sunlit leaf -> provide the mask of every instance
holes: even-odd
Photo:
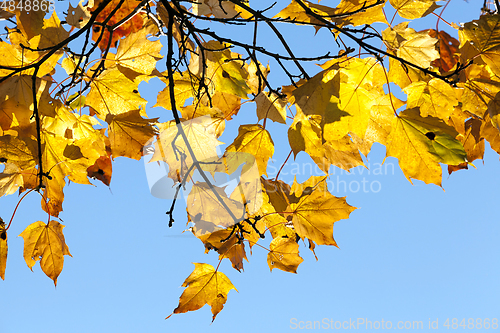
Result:
[[[234,141],[231,145],[226,148],[226,152],[238,152],[253,154],[257,163],[260,175],[265,174],[267,175],[267,166],[268,160],[274,155],[274,143],[268,131],[261,126],[256,124],[254,125],[244,125],[240,126],[237,138]]]
[[[453,165],[457,165],[466,161],[467,156],[462,144],[455,138],[458,134],[454,129],[437,118],[431,117],[420,117],[418,108],[413,108],[400,113],[394,120],[393,128],[388,138],[387,151],[387,156],[392,156],[398,158],[400,167],[409,181],[413,178],[421,180],[427,183],[433,183],[437,185],[441,185],[441,180],[442,170],[438,163],[443,163]]]
[[[24,241],[24,251],[23,256],[30,270],[35,265],[36,261],[40,260],[40,266],[43,272],[57,284],[57,279],[63,268],[64,260],[64,255],[71,255],[68,247],[65,242],[64,236],[62,230],[65,227],[56,221],[51,221],[47,224],[39,221],[28,226],[19,236],[23,237]]]
[[[169,171],[168,176],[176,181],[181,181],[183,177],[190,178],[189,170],[192,170],[193,163],[196,161],[207,163],[200,166],[204,171],[215,171],[215,164],[211,164],[219,159],[217,152],[217,146],[223,143],[219,141],[218,142],[216,132],[218,124],[213,122],[211,117],[206,116],[192,119],[176,125],[175,122],[163,123],[160,129],[159,139],[155,144],[155,150],[151,162],[162,160],[166,162],[169,166]],[[186,143],[179,132],[182,129],[188,139]],[[194,153],[194,160],[190,150]]]
[[[446,121],[450,116],[458,102],[454,89],[448,84],[439,79],[432,79],[427,82],[416,82],[404,88],[404,92],[408,94],[407,104],[408,108],[420,107],[420,114],[424,117],[431,116],[439,118]]]
[[[138,31],[127,35],[127,37],[120,41],[115,58],[118,65],[128,68],[138,73],[145,74],[151,74],[156,65],[156,61],[162,58],[160,52],[162,45],[159,40],[151,41],[146,37],[153,32],[146,27]]]
[[[207,304],[211,306],[213,316],[213,320],[222,309],[227,299],[228,292],[232,289],[236,289],[226,275],[221,272],[216,271],[213,266],[202,263],[194,263],[195,267],[194,271],[187,278],[182,285],[185,289],[180,298],[178,307],[174,309],[174,314],[197,310]]]
[[[280,269],[284,271],[293,273],[297,273],[297,267],[304,261],[299,255],[299,246],[295,239],[279,237],[275,237],[271,242],[270,246],[270,250],[267,256],[267,262],[269,267],[271,271],[276,268]]]
[[[397,11],[400,16],[407,19],[415,19],[423,17],[431,13],[440,6],[436,5],[436,0],[389,0],[391,4]]]
[[[266,118],[273,120],[273,121],[285,124],[286,122],[286,100],[280,97],[273,93],[262,92],[254,98],[257,106],[257,115],[259,120]]]
[[[104,34],[99,43],[100,50],[105,50],[110,44],[110,47],[116,47],[116,42],[122,37],[139,30],[143,25],[143,20],[141,16],[136,14],[132,18],[128,20],[113,31],[112,39],[110,41],[110,32],[106,29],[102,30],[101,26],[95,26],[93,30],[92,39],[96,42],[101,34]],[[102,22],[108,18],[112,12],[117,9],[107,22],[108,25],[113,25],[119,22],[134,11],[139,2],[135,0],[111,0],[105,7],[103,11],[96,17],[96,22]],[[99,5],[105,0],[94,0],[94,7],[90,8],[91,12],[99,7]]]
[[[138,85],[128,78],[115,67],[115,68],[104,71],[99,77],[92,81],[92,87],[86,98],[86,104],[95,110],[99,118],[104,120],[108,114],[116,115],[131,111],[145,108],[147,101],[141,97],[138,91]]]
[[[123,156],[139,160],[142,155],[142,150],[145,144],[156,134],[156,130],[152,127],[152,123],[156,122],[157,119],[145,119],[140,116],[139,110],[135,110],[117,115],[113,115],[109,114],[106,118],[106,121],[109,125],[109,129],[108,136],[110,140],[112,154],[114,157]]]
[[[349,205],[344,198],[339,198],[332,195],[327,191],[314,190],[310,192],[303,192],[297,203],[291,203],[287,209],[287,215],[291,216],[294,227],[298,235],[302,238],[308,238],[320,245],[337,245],[333,237],[333,224],[341,219],[347,219],[352,211],[354,211],[356,208]]]
[[[466,41],[469,41],[479,53],[483,61],[486,62],[495,74],[500,75],[500,68],[499,64],[500,58],[500,14],[494,15],[484,15],[478,20],[474,20],[465,24],[459,32],[461,47],[463,47]]]

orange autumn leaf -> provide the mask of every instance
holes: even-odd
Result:
[[[87,169],[87,173],[88,177],[100,180],[102,182],[109,187],[111,181],[112,171],[112,162],[110,156],[102,156],[97,159],[95,163]]]
[[[444,31],[437,31],[431,28],[428,32],[430,36],[439,40],[438,45],[439,52],[440,54],[440,58],[434,61],[433,64],[440,68],[441,72],[448,72],[457,64],[458,60],[458,54],[459,41]]]
[[[106,50],[109,44],[112,47],[116,47],[117,42],[121,37],[129,35],[129,34],[140,30],[144,23],[143,19],[140,15],[136,14],[131,19],[124,23],[114,30],[111,39],[111,44],[110,41],[110,34],[108,30],[104,29],[100,26],[94,24],[92,39],[96,42],[102,33],[103,35],[99,43],[100,50]],[[109,18],[106,24],[108,26],[112,26],[133,13],[140,1],[134,0],[126,0],[120,5],[121,0],[112,0],[96,18],[96,23],[101,23]],[[94,7],[90,9],[90,12],[98,8],[101,3],[107,0],[96,0],[94,3]],[[116,8],[118,8],[110,18],[109,17]]]

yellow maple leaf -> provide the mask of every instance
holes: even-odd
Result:
[[[492,149],[496,151],[496,152],[500,154],[500,133],[496,126],[492,123],[488,113],[486,116],[483,122],[481,127],[480,132],[481,137],[484,137],[489,143]]]
[[[403,111],[394,119],[393,128],[387,140],[387,156],[392,156],[398,158],[400,166],[408,180],[411,182],[411,178],[422,180],[426,183],[433,183],[440,186],[441,182],[442,171],[439,163],[443,163],[451,165],[457,165],[466,161],[467,156],[461,143],[454,138],[459,134],[453,128],[447,125],[441,120],[430,116],[424,118],[420,116],[418,108],[414,108]]]
[[[205,244],[206,254],[210,250],[216,250],[219,254],[219,260],[227,258],[231,261],[233,268],[239,271],[243,270],[243,259],[248,261],[245,250],[245,246],[231,229],[231,228],[219,230],[201,235],[193,228],[192,230],[196,237],[197,237]]]
[[[216,172],[221,172],[231,176],[232,181],[238,181],[236,186],[230,195],[230,198],[244,206],[247,214],[252,215],[257,214],[263,202],[262,193],[262,189],[258,165],[253,154],[241,152],[227,152],[227,150],[217,164]]]
[[[60,180],[63,185],[66,175],[70,181],[82,184],[90,184],[87,177],[87,168],[92,165],[99,156],[97,153],[90,156],[84,156],[80,147],[86,145],[90,144],[89,140],[73,140],[51,134],[47,132],[42,132],[42,141],[44,148],[42,155],[42,162],[44,166],[44,170],[51,170],[50,174],[53,179],[55,178]]]
[[[393,95],[391,93],[386,95],[380,95],[374,99],[374,103],[371,109],[369,121],[364,137],[360,138],[362,143],[357,142],[355,137],[353,140],[357,145],[360,151],[367,157],[371,147],[374,142],[377,142],[383,145],[386,145],[386,140],[391,130],[391,124],[396,110],[398,110],[404,103]]]
[[[299,22],[295,24],[299,24],[301,22],[314,24],[316,31],[318,31],[323,23],[319,20],[313,16],[307,13],[301,5],[295,1],[292,1],[290,4],[273,17],[276,18],[290,19]],[[312,2],[305,0],[301,2],[306,5],[310,10],[316,14],[321,16],[327,18],[335,13],[335,9],[330,7],[312,3]]]
[[[32,112],[27,106],[17,102],[14,98],[10,98],[0,103],[0,125],[1,129],[5,131],[11,129],[18,127],[26,127],[30,125],[31,121],[31,116]]]
[[[9,135],[5,135],[0,137],[0,160],[4,163],[11,163],[22,169],[28,169],[35,166],[35,161],[37,160],[38,156],[36,145],[36,142],[29,138],[25,137],[21,138],[14,136]]]
[[[69,32],[64,29],[61,25],[61,23],[55,11],[54,11],[49,19],[44,19],[43,23],[43,27],[39,34],[30,39],[29,43],[32,48],[38,48],[43,49],[52,47],[58,44],[64,40],[69,37]],[[56,52],[61,55],[64,53],[61,49]]]
[[[141,30],[132,33],[120,41],[115,58],[118,65],[128,68],[140,74],[151,74],[155,68],[157,61],[162,58],[160,51],[162,47],[160,40],[152,41],[148,40],[147,36],[153,33],[151,26],[144,26]]]
[[[344,170],[348,171],[353,168],[359,166],[365,166],[359,151],[359,145],[353,141],[351,136],[347,135],[342,138],[337,140],[327,141],[323,143],[324,155],[322,156],[311,156],[320,169],[326,173],[328,173],[331,165],[333,165]]]
[[[372,107],[375,101],[381,94],[375,91],[369,91],[357,85],[346,84],[342,84],[340,92],[340,102],[338,105],[338,111],[325,119],[324,132],[324,138],[327,140],[338,140],[342,138],[350,132],[354,133],[360,137],[364,137],[368,126]]]
[[[30,118],[34,110],[33,97],[33,84],[32,77],[27,75],[19,75],[10,78],[0,84],[0,101],[3,115],[0,118],[3,130],[17,125],[22,126],[27,126],[31,123]],[[50,81],[37,78],[35,86],[36,94],[36,98],[38,105],[39,114],[46,115],[53,115],[53,107],[48,102],[50,99],[49,93]]]
[[[64,260],[64,255],[71,255],[68,247],[65,242],[64,236],[62,230],[65,227],[58,222],[53,220],[46,224],[40,221],[33,223],[26,228],[19,236],[23,237],[24,241],[24,251],[23,256],[30,270],[35,265],[36,261],[40,260],[40,266],[43,272],[57,284],[57,279],[63,268]]]
[[[5,279],[5,275],[7,256],[8,250],[7,237],[7,233],[5,229],[5,224],[2,218],[0,218],[0,276],[4,281]]]
[[[480,132],[481,127],[483,123],[482,121],[478,119],[470,118],[465,122],[464,127],[465,132],[459,135],[457,139],[463,144],[465,152],[467,153],[467,162],[470,163],[477,159],[483,159],[485,147],[485,141]]]
[[[94,0],[89,0],[85,6],[83,4],[83,0],[80,0],[77,6],[73,8],[70,3],[67,11],[66,22],[72,26],[80,29],[90,20],[91,16],[90,10],[94,5]]]
[[[411,84],[402,90],[408,95],[407,106],[409,108],[420,107],[420,113],[422,117],[433,116],[446,121],[449,118],[458,102],[454,89],[448,84],[439,79],[434,78],[427,82],[418,81]]]
[[[347,219],[350,213],[357,208],[351,206],[346,202],[345,197],[341,198],[334,196],[327,191],[325,186],[312,191],[305,191],[296,203],[291,203],[287,209],[287,215],[292,217],[293,226],[298,235],[302,238],[308,238],[319,245],[337,245],[333,237],[333,224],[341,219]]]
[[[183,176],[190,180],[190,175],[186,174],[195,162],[189,151],[188,144],[191,149],[197,162],[217,162],[219,158],[217,154],[217,146],[223,143],[217,140],[216,130],[218,125],[211,117],[205,116],[181,122],[178,126],[175,122],[161,123],[159,139],[155,144],[155,151],[150,162],[162,160],[166,162],[169,166],[168,176],[175,181],[181,181]],[[213,172],[216,168],[216,164],[201,164],[200,166],[203,170]],[[184,142],[182,136],[178,134],[180,130],[184,131],[188,142]]]
[[[295,104],[305,115],[319,115],[323,116],[328,113],[331,114],[338,110],[339,97],[340,81],[340,75],[338,75],[338,70],[332,66],[332,68],[326,69],[305,82],[297,88],[291,92],[290,102]]]
[[[300,264],[304,261],[299,255],[299,245],[294,238],[285,237],[276,237],[271,241],[270,246],[270,250],[267,256],[267,262],[269,267],[271,271],[276,268],[280,269],[284,271],[293,273],[297,273],[297,269]]]
[[[179,300],[179,305],[173,310],[175,314],[198,310],[206,304],[211,306],[213,316],[212,322],[222,309],[227,299],[228,292],[232,289],[237,290],[224,273],[216,271],[213,266],[203,263],[193,263],[196,267],[181,286],[186,287]]]
[[[397,11],[400,16],[407,19],[415,19],[423,17],[431,13],[440,6],[436,4],[436,0],[389,0],[390,3]]]
[[[15,9],[11,11],[8,7],[10,12],[16,13],[16,21],[20,30],[25,37],[28,40],[40,34],[43,27],[44,19],[46,12],[42,10],[23,10],[25,4],[20,0],[14,0]]]
[[[183,118],[188,120],[204,116],[210,116],[216,128],[215,132],[218,138],[222,134],[225,128],[225,120],[231,120],[233,116],[237,114],[241,106],[241,97],[236,96],[228,93],[218,91],[209,98],[205,95],[199,100],[195,98],[192,104],[180,108]],[[171,100],[167,97],[168,102]],[[164,92],[160,92],[161,95]]]
[[[231,120],[233,116],[237,115],[240,109],[241,105],[241,97],[231,94],[224,92],[218,91],[213,95],[211,97],[211,103],[213,108],[219,111],[222,116],[225,120]],[[206,95],[202,99],[202,103],[206,106],[211,105]]]
[[[306,116],[299,107],[295,116],[294,115],[294,120],[288,131],[288,140],[295,157],[301,151],[307,152],[311,157],[316,156],[320,157],[324,155],[322,133],[320,124],[322,119],[319,115]]]
[[[497,94],[488,104],[488,111],[491,121],[491,122],[496,128],[500,130],[500,95]]]
[[[263,202],[258,213],[262,218],[265,223],[265,225],[270,232],[273,238],[286,236],[287,237],[295,237],[296,234],[291,227],[290,229],[291,223],[283,216],[289,204],[290,189],[289,185],[280,180],[271,180],[261,177]]]
[[[9,195],[15,193],[18,188],[24,185],[24,181],[23,179],[22,172],[17,165],[10,163],[6,163],[3,171],[0,175],[0,197],[5,195]]]
[[[201,16],[206,16],[208,17],[213,16],[216,18],[234,18],[238,16],[238,13],[236,9],[236,5],[228,1],[208,0],[202,0],[199,2],[195,2],[193,5],[193,14]]]
[[[100,131],[93,127],[100,124],[98,120],[92,116],[81,114],[78,112],[74,112],[57,99],[53,103],[55,111],[55,115],[52,117],[45,117],[42,119],[43,129],[48,132],[71,139],[79,140],[80,139],[91,139],[95,141],[103,141],[103,137]],[[103,150],[99,148],[98,153],[103,156]]]
[[[500,15],[496,14],[497,15],[484,15],[478,20],[474,20],[465,24],[459,31],[460,42],[460,46],[462,49],[468,40],[470,42],[480,55],[482,60],[487,64],[496,75],[500,75]]]
[[[233,225],[243,220],[245,210],[243,205],[238,201],[230,199],[224,191],[224,189],[204,182],[196,182],[193,186],[187,198],[187,211],[196,227],[198,221],[204,221],[197,226],[200,231],[200,235],[204,235],[201,225],[208,222],[215,226],[208,226],[210,232],[221,227],[225,228]]]
[[[401,22],[395,26],[386,28],[382,33],[382,37],[384,42],[388,47],[389,49],[394,50],[398,49],[403,41],[410,40],[420,34],[415,30],[408,27],[409,22]]]
[[[436,44],[439,40],[430,36],[426,33],[420,33],[410,39],[406,40],[402,42],[397,50],[397,56],[412,63],[416,64],[424,68],[428,68],[434,60],[438,59],[440,55],[436,48]]]
[[[248,78],[247,82],[253,94],[257,95],[257,94],[265,89],[265,83],[262,78],[262,74],[266,79],[270,71],[269,63],[265,68],[259,61],[257,66],[253,61],[246,67],[249,74],[249,78]],[[260,69],[260,75],[257,74]]]
[[[238,135],[232,144],[226,148],[226,152],[239,152],[252,154],[255,158],[257,165],[258,165],[259,175],[263,174],[267,175],[267,166],[268,160],[274,155],[274,144],[268,131],[258,124],[251,125],[240,125]],[[229,160],[227,164],[236,165],[241,165],[238,163],[234,163]],[[237,155],[232,154],[228,156],[229,159]]]
[[[207,126],[211,128],[216,138],[220,137],[223,133],[225,128],[225,116],[223,112],[219,108],[215,107],[211,108],[200,103],[196,106],[190,105],[181,108],[181,113],[183,114],[183,118],[187,120],[191,120],[200,117],[206,117],[211,118],[209,122],[207,122]]]
[[[255,97],[254,101],[256,102],[257,110],[257,115],[259,120],[266,118],[270,119],[276,122],[286,124],[286,103],[287,105],[286,99],[281,98],[277,95],[273,93],[264,92],[262,91]]]
[[[372,108],[374,104],[381,96],[385,95],[383,88],[384,81],[379,78],[385,77],[383,68],[375,59],[370,57],[362,59],[349,59],[339,64],[334,64],[330,67],[330,71],[337,69],[338,75],[338,83],[331,86],[330,95],[326,94],[322,98],[317,98],[315,102],[323,107],[328,99],[328,112],[324,112],[323,117],[323,136],[326,141],[335,141],[340,140],[348,134],[353,133],[362,138],[364,137],[369,123]],[[319,85],[324,85],[324,79]],[[313,108],[314,103],[307,108]],[[326,88],[318,88],[319,91]],[[303,88],[302,86],[296,90]],[[335,78],[333,82],[337,81]]]
[[[462,109],[475,115],[481,118],[484,118],[490,106],[494,106],[489,104],[500,91],[500,83],[496,77],[487,77],[473,78],[473,77],[462,84],[464,90],[461,97]]]
[[[384,4],[383,2],[373,7],[377,0],[371,0],[367,1],[363,0],[342,0],[335,10],[335,15],[347,15],[341,19],[335,19],[335,21],[339,26],[350,25],[357,26],[367,24],[371,24],[375,22],[382,22],[388,24],[383,10]],[[368,6],[373,6],[367,9]]]
[[[302,196],[302,195],[306,195],[310,194],[314,190],[316,190],[324,192],[328,191],[327,188],[327,176],[312,176],[302,183],[298,183],[296,180],[296,176],[294,176],[294,181],[290,189],[290,194],[298,198]]]
[[[63,210],[62,205],[64,199],[64,195],[63,191],[65,184],[64,179],[56,178],[46,179],[44,182],[45,188],[43,188],[41,203],[41,206],[44,211],[52,216],[58,217],[60,212]],[[39,181],[36,177],[36,184],[37,186]]]
[[[321,116],[313,115],[309,116],[305,116],[299,109],[294,118],[294,122],[290,127],[288,131],[288,137],[290,146],[295,156],[301,151],[305,151],[315,162],[322,171],[328,174],[331,164],[343,169],[348,170],[359,165],[363,165],[362,159],[358,151],[357,146],[353,144],[347,135],[337,140],[325,141],[322,134],[321,125]]]
[[[17,69],[20,68],[37,63],[48,51],[44,52],[37,52],[28,50],[25,48],[21,48],[18,43],[10,44],[0,40],[0,66]],[[63,53],[61,52],[56,52],[48,59],[41,64],[37,73],[37,77],[42,77],[52,72]],[[13,70],[5,68],[0,68],[0,77],[9,75]],[[23,71],[22,74],[29,75],[33,74],[35,70],[34,67]]]
[[[142,157],[142,151],[145,144],[152,139],[156,132],[152,125],[159,118],[149,119],[145,119],[141,117],[139,109],[116,115],[107,114],[106,121],[109,125],[108,130],[108,135],[110,142],[112,155],[115,157],[124,156],[138,160]]]
[[[289,201],[290,189],[290,185],[280,180],[264,179],[262,176],[261,181],[265,191],[266,198],[265,202],[269,202],[273,207],[273,211],[279,213],[283,215],[287,208],[290,203]]]
[[[188,71],[181,73],[175,71],[173,76],[174,82],[174,94],[176,106],[179,108],[184,106],[186,100],[197,95],[197,89],[196,82],[199,81],[197,77],[194,76]],[[157,102],[153,107],[162,107],[168,110],[172,109],[171,103],[171,99],[169,87],[169,81],[167,77],[167,73],[164,72],[160,79],[166,83],[166,87],[158,93]]]
[[[63,189],[65,185],[65,176],[72,182],[83,184],[90,184],[87,174],[87,169],[94,164],[100,155],[92,148],[95,142],[90,138],[75,140],[55,135],[49,132],[42,131],[42,143],[43,147],[42,160],[45,172],[49,172],[50,178],[45,178],[44,181],[46,186],[43,190],[42,208],[53,216],[57,216],[62,210],[62,203],[64,198]],[[45,200],[49,203],[46,205]]]
[[[431,77],[421,71],[410,66],[405,66],[395,59],[389,57],[389,70],[388,75],[389,81],[394,83],[398,85],[402,89],[406,87],[412,83],[420,81],[425,82],[431,79]]]
[[[92,107],[96,112],[98,117],[104,120],[108,114],[116,115],[131,111],[145,108],[147,101],[140,96],[138,90],[138,84],[126,77],[117,67],[106,70],[100,75],[92,81],[91,89],[86,98],[86,105]]]
[[[61,63],[61,67],[65,70],[68,75],[73,75],[73,74],[77,68],[78,63],[81,61],[81,64],[83,64],[86,58],[78,56],[72,55],[71,54],[65,57],[64,57]]]
[[[263,215],[262,221],[265,223],[265,229],[261,230],[269,230],[273,238],[282,237],[284,236],[289,237],[295,237],[296,234],[291,227],[290,229],[291,224],[286,218],[281,215],[277,213],[276,209],[269,202],[265,200],[261,208],[259,214]],[[264,192],[264,200],[267,196]]]
[[[247,83],[249,76],[248,70],[245,67],[241,55],[233,52],[229,49],[231,45],[212,40],[203,44],[204,57],[200,57],[198,54],[192,54],[189,66],[191,72],[201,78],[204,70],[205,75],[204,77],[212,91],[211,94],[217,91],[229,93],[243,98],[247,98],[247,94],[251,93],[251,90]],[[202,63],[204,59],[205,64]]]

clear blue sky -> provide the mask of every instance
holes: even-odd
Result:
[[[452,319],[500,319],[500,227],[498,216],[498,199],[500,195],[499,156],[488,148],[483,163],[476,160],[475,167],[443,177],[443,189],[417,181],[412,185],[406,180],[393,158],[388,158],[379,175],[375,171],[385,156],[385,148],[377,144],[368,158],[372,171],[355,169],[350,176],[337,170],[331,179],[335,187],[330,189],[335,196],[347,196],[348,203],[359,208],[350,217],[335,224],[334,236],[340,248],[316,247],[317,261],[305,245],[301,245],[301,254],[305,261],[298,267],[298,274],[285,273],[276,269],[270,274],[266,260],[267,252],[255,246],[242,274],[233,269],[226,259],[220,267],[240,292],[230,291],[225,307],[211,325],[211,310],[207,305],[199,311],[176,315],[164,320],[174,309],[183,290],[180,286],[194,268],[193,262],[218,263],[216,253],[204,254],[203,243],[187,233],[181,234],[186,222],[185,206],[182,200],[176,208],[174,228],[169,229],[166,213],[171,201],[154,198],[149,192],[143,162],[117,158],[113,167],[113,178],[110,189],[96,181],[96,187],[71,184],[65,188],[63,220],[65,237],[73,257],[67,257],[56,288],[36,265],[31,273],[22,258],[23,240],[16,237],[29,223],[46,220],[46,215],[40,208],[40,197],[33,193],[23,201],[9,232],[9,254],[5,281],[0,281],[3,302],[0,333],[37,332],[44,333],[91,332],[191,332],[198,330],[208,332],[287,332],[317,320],[324,326],[350,322],[361,323],[358,331],[365,331],[367,321],[403,326],[421,321],[424,327],[418,331],[447,331],[444,325],[448,318],[452,332]],[[449,21],[462,22],[479,17],[482,0],[452,0],[444,16]],[[255,109],[247,105],[234,121],[227,123],[227,130],[221,141],[231,143],[237,132],[237,124],[256,123]],[[286,140],[286,125],[269,125],[276,146],[275,163],[281,163],[289,152]],[[16,195],[1,198],[0,216],[8,222],[18,199]],[[141,93],[151,97],[149,107],[155,104],[156,91],[162,88],[156,80],[149,86],[141,86]],[[312,40],[311,29],[302,35],[295,35],[295,45]],[[272,73],[274,82],[285,81],[276,68]],[[416,30],[435,26],[435,17],[430,17],[428,26],[413,26]],[[301,182],[310,176],[306,171],[296,176]],[[437,321],[439,330],[429,330],[429,322]],[[162,110],[149,110],[149,116],[161,115]],[[283,174],[283,180],[291,182],[294,176]],[[299,163],[310,163],[301,153]],[[362,191],[364,181],[369,192]]]

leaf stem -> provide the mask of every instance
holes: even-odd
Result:
[[[281,171],[286,164],[291,155],[293,151],[294,150],[290,150],[290,151],[287,157],[280,168],[275,178],[277,180]]]
[[[26,196],[30,193],[36,189],[34,188],[32,189],[31,189],[21,197],[21,198],[18,202],[14,210],[10,220],[5,230],[8,230],[10,227],[17,210],[20,204]]]

